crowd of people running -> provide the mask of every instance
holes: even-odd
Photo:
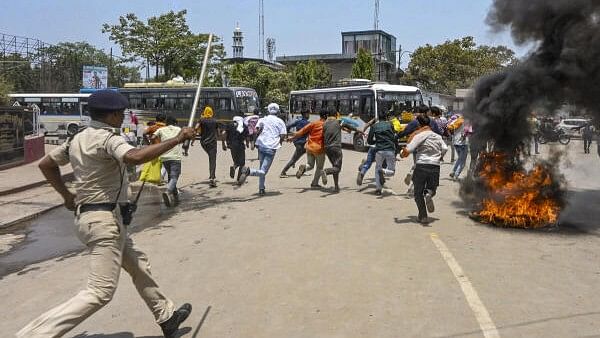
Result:
[[[453,180],[459,179],[466,165],[469,144],[468,139],[473,130],[461,115],[454,114],[448,119],[444,117],[443,110],[438,107],[421,106],[416,108],[413,119],[407,124],[400,123],[402,113],[397,110],[384,111],[359,129],[358,124],[350,117],[340,118],[338,113],[334,110],[320,112],[318,120],[310,121],[310,111],[302,111],[301,116],[287,125],[281,117],[278,104],[270,103],[264,116],[235,116],[230,122],[218,122],[211,107],[205,107],[201,117],[195,127],[202,149],[208,154],[209,187],[216,187],[216,158],[219,139],[222,143],[222,149],[230,151],[232,163],[229,169],[230,176],[238,186],[246,183],[249,177],[258,177],[258,195],[266,195],[266,178],[278,150],[286,140],[294,145],[295,151],[280,173],[280,177],[288,177],[288,172],[306,153],[306,162],[298,165],[294,176],[300,180],[308,172],[314,171],[310,185],[311,189],[321,189],[328,184],[330,176],[333,181],[333,193],[340,192],[339,177],[343,163],[342,140],[342,130],[358,133],[365,137],[369,150],[358,168],[356,183],[360,186],[367,171],[375,164],[375,195],[381,195],[387,178],[394,176],[397,158],[412,156],[413,166],[403,181],[409,186],[407,196],[414,197],[419,211],[417,221],[424,223],[428,222],[428,213],[435,211],[433,200],[439,184],[440,168],[450,144],[453,148],[451,161],[455,163],[449,176]],[[163,170],[168,178],[163,200],[168,207],[179,203],[177,182],[181,173],[181,162],[187,151],[179,145],[161,156]],[[149,143],[163,142],[179,134],[176,120],[160,113],[144,133]],[[246,148],[258,150],[259,167],[251,168],[246,163]],[[326,157],[330,163],[330,167],[325,168]]]
[[[419,211],[418,222],[428,222],[428,213],[435,211],[433,200],[440,180],[440,165],[444,161],[447,151],[451,150],[450,161],[453,165],[449,174],[449,180],[459,180],[467,168],[467,175],[473,175],[477,166],[478,154],[485,150],[475,142],[470,142],[473,126],[461,114],[448,114],[440,107],[418,106],[407,122],[403,110],[393,109],[379,112],[378,117],[368,122],[361,128],[351,116],[343,118],[334,110],[320,112],[319,119],[310,122],[310,110],[301,111],[301,116],[286,125],[277,104],[272,103],[268,106],[266,115],[236,116],[229,122],[217,121],[210,106],[205,107],[201,117],[195,127],[201,146],[208,156],[209,186],[216,187],[216,159],[219,139],[222,143],[222,149],[230,151],[232,163],[229,169],[230,176],[238,186],[246,183],[249,177],[258,177],[258,195],[266,195],[266,178],[278,150],[286,140],[294,145],[295,151],[280,173],[281,178],[288,177],[288,173],[306,153],[306,162],[298,165],[292,176],[301,179],[306,173],[314,171],[310,185],[311,189],[322,189],[332,177],[334,194],[340,192],[339,177],[343,163],[342,140],[342,130],[358,133],[366,137],[368,152],[358,167],[356,183],[360,187],[368,171],[375,163],[375,195],[382,196],[386,178],[394,176],[397,158],[412,156],[413,164],[403,181],[408,187],[406,195],[415,199]],[[181,173],[181,159],[187,154],[180,145],[161,156],[168,183],[162,198],[168,207],[178,203],[177,181]],[[154,123],[144,131],[150,143],[166,141],[179,133],[176,120],[164,114],[158,114]],[[532,154],[532,144],[535,149],[535,154],[539,154],[538,135],[547,128],[545,120],[538,120],[533,113],[530,122],[532,141],[522,147],[524,153]],[[246,164],[246,148],[257,148],[259,164],[255,169]],[[582,129],[585,152],[589,153],[591,138],[595,131],[591,125]],[[326,157],[330,163],[330,167],[325,168]],[[471,161],[467,167],[467,160],[470,152]]]

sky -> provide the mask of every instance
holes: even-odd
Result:
[[[119,16],[134,12],[141,20],[170,11],[188,9],[187,22],[194,33],[212,32],[222,38],[228,55],[232,54],[232,37],[234,28],[238,22],[244,34],[244,57],[259,57],[258,18],[259,0],[108,0],[94,1],[72,0],[0,0],[2,4],[0,15],[0,33],[35,38],[52,44],[64,41],[86,41],[106,51],[113,47],[116,55],[120,50],[101,31],[102,23],[117,24]],[[374,29],[374,0],[264,0],[265,24],[265,38],[271,37],[276,39],[276,55],[320,54],[341,53],[341,32]],[[412,51],[421,45],[442,43],[446,40],[464,37],[469,35],[474,36],[478,44],[497,45],[501,44],[509,46],[520,56],[527,52],[527,47],[514,46],[508,32],[494,33],[485,23],[485,18],[493,0],[380,0],[379,28],[395,36],[398,44],[397,48],[406,51]],[[410,53],[405,53],[402,59],[402,67],[406,66]]]

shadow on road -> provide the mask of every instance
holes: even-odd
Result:
[[[86,332],[73,337],[74,338],[163,338],[163,335],[157,336],[138,336],[136,337],[133,333],[129,332],[122,332],[107,334],[89,334]],[[181,336],[186,334],[192,331],[191,327],[184,327],[179,330],[178,335]]]

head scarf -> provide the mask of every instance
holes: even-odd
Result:
[[[275,115],[279,113],[280,111],[279,105],[275,103],[272,103],[268,105],[267,109],[269,114],[271,115]]]
[[[243,132],[244,124],[244,120],[242,117],[238,116],[234,116],[233,119],[234,122],[236,122],[236,128],[237,132],[241,134]]]
[[[206,106],[202,114],[202,117],[205,118],[209,118],[213,117],[214,113],[211,107],[210,106]]]

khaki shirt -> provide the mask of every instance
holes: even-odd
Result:
[[[128,180],[125,174],[126,166],[123,162],[124,155],[134,147],[128,144],[122,135],[113,133],[114,128],[104,123],[97,121],[91,121],[90,126],[75,136],[70,142],[65,142],[47,155],[60,166],[70,163],[73,169],[75,179],[74,186],[76,190],[75,205],[103,203],[127,202],[127,196]]]

